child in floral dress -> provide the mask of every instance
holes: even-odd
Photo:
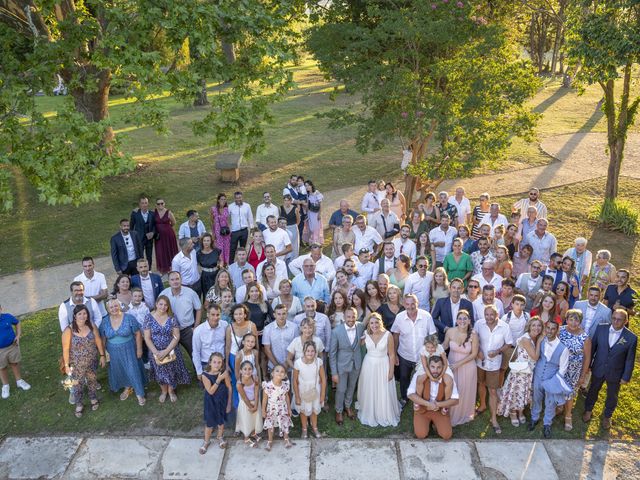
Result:
[[[272,371],[271,376],[271,381],[262,383],[263,392],[262,407],[262,413],[264,420],[264,429],[268,430],[268,438],[266,450],[270,451],[272,447],[274,431],[276,427],[279,428],[281,434],[283,435],[286,448],[290,448],[292,444],[289,439],[288,433],[292,424],[291,417],[291,408],[290,399],[288,393],[290,389],[285,368],[281,364],[277,364]]]

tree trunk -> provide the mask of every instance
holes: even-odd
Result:
[[[222,49],[228,63],[231,64],[235,63],[236,59],[235,49],[233,43],[223,42],[222,43]]]
[[[207,94],[207,83],[205,78],[200,81],[201,85],[201,89],[194,99],[193,106],[205,106],[209,105]]]

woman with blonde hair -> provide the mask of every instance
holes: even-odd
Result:
[[[378,308],[377,312],[382,318],[385,329],[390,330],[397,314],[405,310],[402,304],[402,291],[396,285],[389,285],[387,290],[386,301]]]
[[[431,298],[434,304],[439,298],[447,298],[449,295],[449,282],[446,270],[442,267],[437,267],[434,272],[433,280],[431,284]]]
[[[220,304],[221,296],[222,292],[228,289],[235,295],[235,290],[231,276],[228,270],[224,268],[220,268],[217,274],[213,285],[205,295],[204,310],[208,309],[209,304],[214,303]]]
[[[288,279],[284,279],[279,282],[279,295],[273,299],[271,305],[274,310],[278,305],[282,304],[287,307],[287,321],[293,321],[296,315],[297,315],[303,311],[303,307],[300,299],[292,294],[292,282]]]

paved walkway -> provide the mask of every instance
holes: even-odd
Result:
[[[212,444],[206,455],[198,455],[201,439],[166,437],[84,437],[63,437],[33,438],[14,437],[6,439],[0,446],[0,479],[133,479],[244,480],[248,479],[275,480],[334,480],[376,479],[427,480],[478,479],[491,480],[514,479],[526,480],[621,479],[630,480],[640,478],[640,444],[573,441],[465,441],[366,439],[338,440],[331,439],[296,441],[291,449],[285,450],[281,441],[276,441],[271,452],[266,452],[262,441],[260,448],[250,449],[240,441],[231,441],[226,451]]]
[[[458,185],[464,186],[470,198],[475,198],[485,191],[509,195],[525,192],[534,185],[540,188],[550,188],[605,176],[608,164],[605,133],[576,133],[548,137],[542,141],[541,147],[546,153],[558,159],[547,165],[520,170],[516,176],[512,171],[444,182],[440,188],[451,191]],[[16,315],[21,315],[57,305],[69,295],[68,286],[70,282],[81,270],[80,261],[34,271],[30,271],[0,277],[0,289],[3,293],[2,304],[4,309]],[[338,208],[339,201],[344,198],[358,211],[365,187],[356,186],[336,190],[325,193],[325,205],[323,216],[326,225],[331,212]],[[640,135],[631,134],[627,141],[625,158],[621,175],[640,178]],[[96,261],[96,270],[104,273],[110,286],[114,282],[116,277],[109,257],[98,257]],[[398,188],[403,189],[401,180]]]

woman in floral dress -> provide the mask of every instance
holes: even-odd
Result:
[[[226,196],[223,192],[217,195],[216,206],[212,206],[210,210],[212,222],[212,232],[215,239],[215,245],[222,253],[222,258],[225,265],[232,263],[230,260],[230,219]]]
[[[144,339],[151,353],[151,377],[159,383],[161,390],[161,394],[159,398],[160,403],[164,403],[168,394],[172,403],[177,401],[175,390],[178,384],[190,384],[190,377],[183,360],[181,351],[178,347],[180,333],[178,324],[172,313],[169,299],[161,294],[156,301],[156,308],[146,316],[144,323]],[[170,354],[173,350],[176,359],[163,365],[157,362]]]
[[[526,421],[523,411],[526,406],[531,404],[532,396],[532,385],[533,369],[540,353],[540,343],[543,337],[543,323],[538,317],[532,317],[526,325],[524,335],[517,339],[516,346],[516,354],[512,361],[519,362],[529,362],[530,372],[520,372],[510,371],[502,388],[499,392],[499,402],[497,414],[503,416],[510,416],[512,425],[515,426],[524,425]]]
[[[587,332],[581,327],[582,317],[582,311],[573,309],[568,311],[566,315],[566,325],[561,327],[559,333],[560,342],[569,350],[569,361],[567,370],[564,377],[567,384],[573,389],[573,393],[570,395],[565,404],[565,430],[568,431],[572,430],[572,409],[577,395],[578,389],[583,383],[589,367],[591,354],[591,341]]]

